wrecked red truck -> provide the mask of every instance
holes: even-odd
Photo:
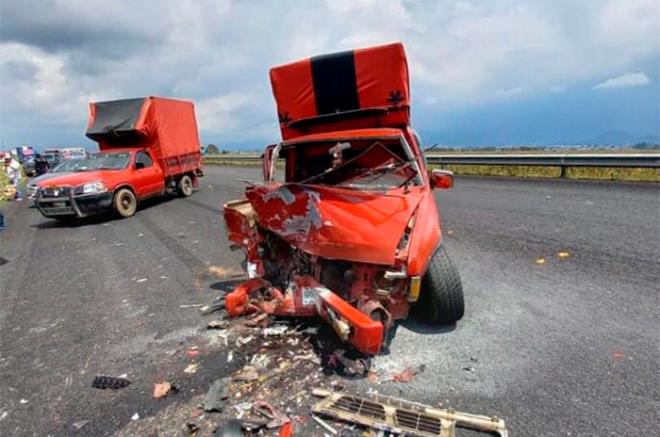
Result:
[[[177,193],[184,197],[192,195],[194,187],[198,186],[198,178],[203,175],[200,144],[193,102],[157,97],[139,98],[91,103],[86,136],[97,142],[100,151],[76,162],[72,171],[60,176],[51,178],[38,184],[35,203],[43,216],[63,220],[84,217],[113,210],[119,217],[130,217],[136,212],[139,201],[168,193]]]
[[[246,188],[245,197],[224,204],[224,216],[231,247],[244,250],[248,278],[225,297],[226,310],[233,316],[258,311],[281,316],[320,316],[330,323],[340,338],[366,354],[378,354],[387,338],[387,331],[396,321],[407,317],[411,309],[419,310],[430,324],[452,324],[462,318],[464,311],[463,291],[459,274],[443,245],[438,211],[432,190],[452,188],[454,178],[450,172],[428,169],[417,135],[410,125],[410,94],[407,62],[402,44],[393,44],[309,58],[271,69],[270,77],[276,102],[283,141],[267,147],[263,156],[263,183],[254,183]],[[283,181],[276,180],[278,158],[283,160]]]

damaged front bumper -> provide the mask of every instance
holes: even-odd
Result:
[[[285,316],[308,316],[319,315],[331,325],[342,340],[348,342],[361,352],[373,355],[379,353],[383,340],[385,326],[379,321],[373,320],[366,314],[362,312],[310,276],[296,276],[290,283],[288,289],[283,291],[273,286],[267,281],[261,278],[252,278],[239,285],[225,297],[225,303],[228,314],[232,316],[236,316],[256,311]]]
[[[112,206],[113,193],[109,191],[98,193],[75,195],[72,189],[61,191],[52,196],[44,195],[41,190],[37,190],[35,202],[36,207],[44,217],[52,218],[57,217],[76,217],[80,218],[109,210]]]

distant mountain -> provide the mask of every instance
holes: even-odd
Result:
[[[597,145],[628,145],[640,143],[652,143],[656,144],[660,143],[660,134],[648,134],[644,135],[640,134],[635,134],[621,130],[609,130],[595,137],[577,142],[578,144]]]

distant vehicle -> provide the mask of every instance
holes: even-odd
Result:
[[[50,168],[53,168],[59,164],[62,160],[59,150],[60,149],[47,149],[42,153],[42,157],[44,157],[48,163]]]
[[[59,149],[59,154],[62,160],[70,159],[81,159],[87,157],[87,150],[82,147],[70,147],[68,148],[63,148]]]
[[[27,176],[31,177],[36,175],[35,163],[36,161],[34,156],[28,156],[23,159],[22,163],[24,171]]]
[[[193,102],[155,97],[140,98],[94,103],[90,104],[90,117],[86,136],[98,143],[100,151],[79,162],[73,173],[51,178],[38,184],[36,203],[38,209],[46,217],[61,219],[80,217],[113,210],[121,217],[131,217],[136,211],[138,202],[149,197],[175,192],[185,197],[192,195],[194,187],[198,186],[198,177],[203,175],[199,140]]]

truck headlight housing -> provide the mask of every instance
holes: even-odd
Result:
[[[79,187],[79,190],[75,190],[85,194],[90,194],[101,193],[107,191],[106,187],[103,183],[99,181],[87,183]]]

